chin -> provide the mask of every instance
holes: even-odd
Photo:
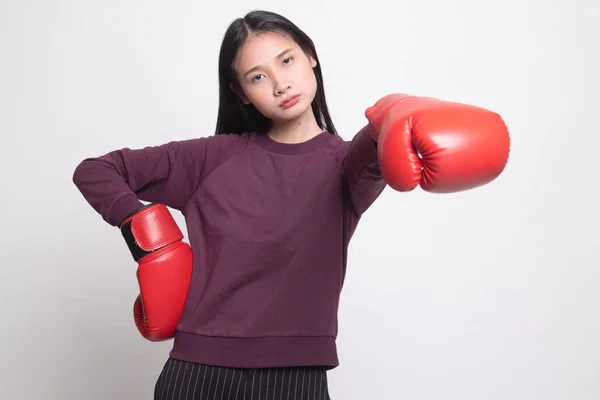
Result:
[[[278,114],[278,118],[286,120],[291,120],[296,119],[303,116],[308,112],[312,112],[311,103],[306,104],[302,101],[290,109],[286,110],[281,110]]]

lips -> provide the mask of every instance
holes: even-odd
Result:
[[[299,99],[300,95],[297,95],[290,97],[280,103],[280,107],[287,108],[292,106],[297,103],[298,99]]]

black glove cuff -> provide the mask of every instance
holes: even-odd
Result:
[[[120,229],[123,237],[131,253],[133,258],[136,262],[143,258],[152,253],[152,251],[146,251],[139,247],[136,242],[133,233],[131,229],[132,220],[130,218],[143,210],[155,204],[148,204],[135,211],[128,215],[125,219],[126,222],[122,225]]]

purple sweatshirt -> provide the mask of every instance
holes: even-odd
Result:
[[[319,365],[335,368],[339,364],[336,345],[338,329],[338,304],[346,270],[347,248],[361,216],[383,191],[386,185],[379,168],[375,143],[365,126],[350,142],[326,131],[303,143],[285,144],[255,133],[219,135],[172,142],[142,149],[121,149],[96,158],[86,158],[75,169],[73,181],[89,204],[111,225],[118,226],[127,215],[144,205],[140,201],[161,203],[183,212],[194,257],[193,274],[185,307],[179,322],[170,355],[181,360],[220,366],[248,368]]]

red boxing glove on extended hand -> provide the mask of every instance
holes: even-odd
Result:
[[[430,98],[413,96],[402,94],[391,94],[382,98],[374,105],[366,110],[366,116],[371,126],[373,138],[378,142],[379,163],[384,177],[389,186],[398,191],[410,191],[419,185],[428,192],[445,193],[457,192],[485,185],[500,175],[504,169],[508,160],[510,145],[509,133],[505,124],[499,115],[483,108]]]
[[[138,263],[137,276],[141,293],[134,302],[134,320],[137,328],[143,337],[151,341],[162,341],[174,337],[176,327],[184,307],[192,274],[192,252],[190,246],[182,241],[183,235],[165,205],[153,204],[142,208],[124,221],[121,225],[121,230],[127,244],[134,258]]]

